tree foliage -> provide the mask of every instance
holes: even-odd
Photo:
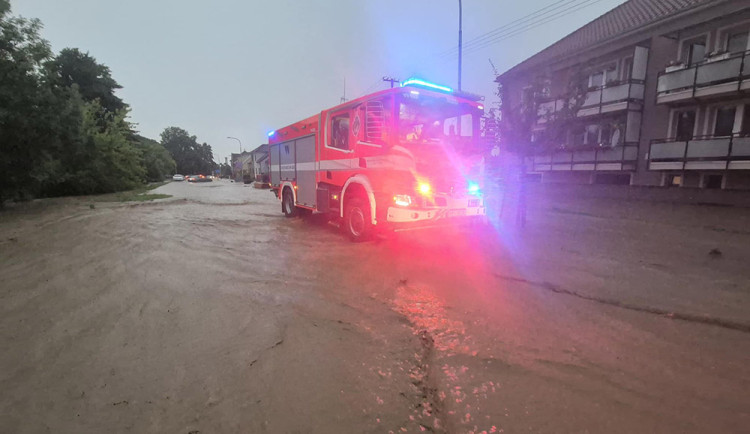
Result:
[[[33,149],[38,142],[47,143],[59,136],[55,123],[59,123],[60,102],[55,99],[56,93],[46,85],[40,72],[44,63],[51,55],[49,44],[39,36],[41,22],[37,20],[29,20],[10,16],[10,5],[6,0],[0,0],[0,202],[7,197],[14,196],[26,197],[39,185],[32,176],[36,169],[50,154],[37,152]],[[39,124],[50,125],[46,128],[38,128]]]
[[[135,138],[137,147],[141,150],[147,181],[152,182],[159,181],[176,172],[176,164],[170,153],[157,141],[138,135]]]
[[[174,159],[177,172],[185,174],[210,174],[217,166],[213,160],[212,147],[206,143],[198,144],[196,136],[192,136],[184,129],[177,127],[167,127],[161,134],[161,143]]]
[[[550,99],[549,92],[549,77],[539,76],[526,83],[522,91],[499,82],[497,94],[501,102],[500,111],[496,120],[500,137],[506,149],[519,154],[529,154],[557,147],[564,143],[572,120],[577,119],[577,114],[584,102],[587,91],[581,71],[575,70],[568,81],[563,92]],[[543,103],[558,100],[558,107],[555,111],[548,108]]]
[[[127,119],[129,107],[115,93],[120,87],[106,66],[97,62],[93,57],[74,48],[66,48],[54,57],[48,42],[40,37],[41,21],[12,16],[9,1],[0,0],[0,207],[5,200],[44,196],[105,193],[134,188],[147,181],[157,181],[174,172],[176,164],[170,153],[158,142],[138,135]],[[210,145],[195,143],[190,154],[201,169],[213,165]]]
[[[98,100],[105,112],[115,113],[128,107],[114,92],[122,87],[111,77],[111,71],[107,66],[100,64],[88,53],[84,53],[76,48],[64,48],[56,57],[46,64],[51,80],[54,84],[64,87],[71,87],[75,85],[85,101],[91,101]]]

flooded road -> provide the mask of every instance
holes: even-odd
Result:
[[[285,219],[272,193],[221,180],[204,184],[170,183],[154,191],[174,197],[152,203],[90,205],[85,199],[0,213],[0,389],[0,432],[168,432],[187,433],[240,432],[294,433],[371,432],[505,433],[519,432],[743,432],[750,423],[750,275],[747,264],[750,242],[746,210],[718,209],[696,221],[702,210],[634,204],[623,204],[533,201],[524,230],[495,218],[492,227],[406,233],[352,245],[335,228],[316,219]]]

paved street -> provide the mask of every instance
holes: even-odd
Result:
[[[80,197],[18,207],[0,214],[0,432],[29,433],[171,432],[176,433],[255,432],[281,433],[496,432],[744,432],[750,424],[750,226],[748,209],[582,199],[534,191],[525,229],[495,218],[491,229],[472,228],[399,234],[360,244],[350,243],[332,226],[316,218],[286,219],[271,192],[223,180],[204,184],[170,183],[154,191],[174,197],[151,203],[95,203]]]

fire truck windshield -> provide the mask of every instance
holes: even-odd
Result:
[[[460,104],[449,98],[422,94],[413,90],[401,95],[399,106],[398,121],[399,136],[401,141],[408,144],[434,144],[447,143],[456,144],[470,142],[478,134],[479,111],[468,104]]]

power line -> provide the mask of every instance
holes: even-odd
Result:
[[[570,0],[554,9],[538,15],[516,25],[510,26],[500,31],[488,36],[487,35],[479,39],[470,46],[466,48],[467,52],[479,48],[483,48],[494,43],[499,40],[504,38],[509,35],[515,35],[527,31],[540,25],[570,14],[576,11],[592,5],[601,0]]]
[[[526,23],[521,27],[511,29],[510,27],[504,32],[497,34],[493,37],[475,45],[465,50],[463,54],[471,54],[489,46],[497,43],[540,26],[547,23],[571,14],[587,7],[592,6],[604,0],[584,0],[583,2],[572,5],[567,3],[566,8],[558,11],[554,14],[546,17],[538,16]],[[449,60],[449,56],[444,56],[445,61]],[[581,0],[572,0],[573,3]]]
[[[522,17],[505,24],[495,29],[478,36],[466,42],[464,46],[468,46],[484,39],[491,37],[495,34],[504,30],[510,27],[514,27],[524,22],[546,14],[555,10],[562,6],[560,3],[569,3],[578,1],[580,0],[559,0],[555,2]],[[443,52],[439,53],[439,55],[454,55],[459,47],[455,46],[454,47]]]
[[[497,36],[479,45],[474,46],[463,52],[467,54],[473,53],[507,39],[555,20],[571,14],[587,7],[594,5],[604,0],[586,0],[585,2],[565,10],[562,13],[551,16],[544,19],[529,23],[527,26]]]

